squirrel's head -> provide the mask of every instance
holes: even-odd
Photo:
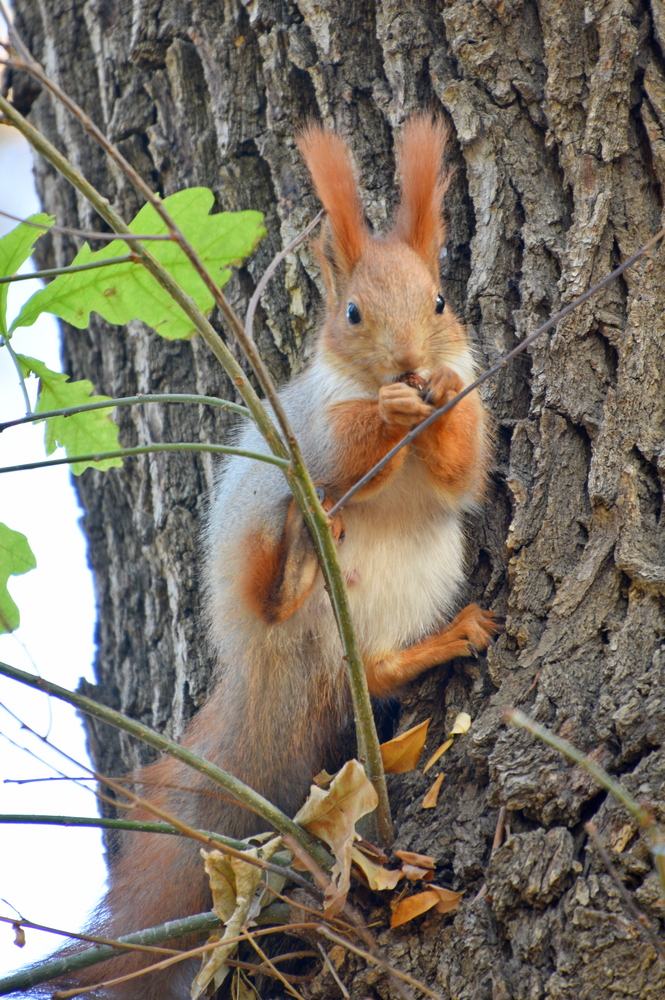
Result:
[[[341,136],[310,125],[301,135],[298,143],[326,213],[322,235],[315,247],[327,289],[327,313],[322,335],[322,347],[331,362],[373,386],[388,383],[408,371],[428,375],[434,366],[461,341],[461,328],[442,297],[439,279],[439,255],[446,235],[441,206],[450,178],[443,173],[443,156],[447,135],[443,123],[423,114],[406,122],[396,156],[400,183],[400,200],[392,227],[381,236],[370,233],[360,200],[351,153]]]

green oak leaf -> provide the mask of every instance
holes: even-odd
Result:
[[[20,621],[20,613],[7,588],[8,579],[12,575],[21,575],[36,567],[36,560],[25,535],[8,527],[5,523],[0,523],[0,633],[11,632],[18,628]]]
[[[53,218],[43,212],[30,217],[28,221],[34,223],[43,224],[44,228],[40,230],[28,225],[20,224],[0,239],[0,277],[9,277],[14,275],[33,252],[35,242],[49,227],[53,222]],[[0,287],[0,335],[7,336],[6,312],[9,283],[2,283]]]
[[[118,427],[105,410],[97,410],[77,414],[67,417],[60,416],[46,418],[45,447],[48,456],[58,447],[65,447],[68,456],[114,451],[120,448],[118,440]],[[24,379],[32,373],[40,378],[40,388],[35,412],[40,413],[109,399],[105,396],[91,396],[93,385],[87,380],[70,382],[68,375],[52,371],[42,362],[24,355],[17,355]],[[75,462],[71,467],[74,474],[78,475],[89,467],[103,470],[124,464],[121,457],[96,462]]]
[[[140,263],[128,262],[92,270],[61,275],[30,298],[11,327],[30,326],[42,311],[52,312],[76,327],[85,328],[92,310],[113,324],[123,325],[133,319],[140,319],[168,339],[187,338],[195,332],[191,322],[171,297]],[[249,255],[265,233],[262,213],[257,211],[223,212],[209,216],[214,200],[214,194],[207,188],[197,187],[187,189],[165,198],[163,204],[195,250],[220,288],[226,284],[231,274],[229,267]],[[180,248],[170,240],[148,243],[149,250],[192,299],[204,314],[210,314],[214,305],[213,297]],[[128,226],[134,233],[166,234],[169,230],[151,205],[146,204]],[[72,263],[76,265],[127,254],[127,244],[118,240],[93,253],[86,242]]]

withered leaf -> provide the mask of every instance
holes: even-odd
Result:
[[[437,749],[427,762],[422,773],[425,774],[453,744],[454,740],[453,738],[449,738]]]
[[[434,858],[429,856],[425,856],[418,853],[401,850],[394,850],[394,855],[402,861],[408,864],[420,866],[420,867],[434,869],[436,866],[436,862]]]
[[[468,731],[471,725],[471,718],[465,711],[457,715],[452,728],[449,734],[449,736],[464,734]]]
[[[265,890],[261,890],[257,899],[257,891],[264,876],[262,869],[246,861],[225,855],[219,850],[206,851],[202,849],[201,853],[210,882],[213,898],[213,909],[225,924],[224,933],[217,947],[204,958],[202,967],[192,983],[191,992],[192,1000],[196,1000],[205,994],[212,983],[217,990],[231,970],[226,961],[237,948],[237,942],[226,943],[238,936],[240,929],[260,907]],[[281,837],[274,838],[261,847],[248,847],[246,853],[252,857],[269,861],[281,843]]]
[[[14,944],[20,948],[24,947],[26,943],[26,939],[25,932],[24,928],[18,923],[13,925],[14,933],[15,933]]]
[[[431,885],[430,890],[436,892],[439,898],[439,902],[436,905],[437,912],[442,913],[451,912],[457,908],[462,898],[463,893],[450,890],[439,886]]]
[[[403,872],[401,869],[389,870],[371,860],[354,846],[352,849],[352,860],[364,873],[370,888],[374,890],[380,891],[388,889],[394,889],[398,882],[403,876]]]
[[[423,799],[422,808],[424,809],[435,808],[437,804],[440,791],[445,775],[442,771],[437,777]]]
[[[428,726],[431,720],[427,720],[380,746],[384,769],[388,773],[403,773],[414,769],[417,765],[419,757],[427,737]]]
[[[352,759],[336,775],[327,791],[311,785],[310,795],[293,819],[310,832],[325,841],[332,849],[336,859],[332,871],[333,879],[325,893],[326,916],[338,914],[343,907],[350,884],[351,853],[355,836],[355,823],[364,815],[375,809],[378,803],[378,796],[359,762]]]
[[[414,882],[423,879],[424,876],[430,874],[430,870],[413,865],[405,863],[402,866],[402,870],[408,880]]]
[[[394,907],[391,919],[391,928],[397,927],[434,908],[441,914],[456,909],[462,897],[462,893],[457,893],[435,886],[431,886],[426,890],[403,899]]]

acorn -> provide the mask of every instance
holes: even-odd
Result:
[[[395,381],[404,383],[416,389],[419,393],[422,399],[425,399],[426,391],[426,380],[415,372],[406,372],[399,376]]]

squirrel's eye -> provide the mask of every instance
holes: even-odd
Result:
[[[439,293],[436,298],[435,313],[441,315],[445,307],[445,302],[443,296]]]
[[[361,315],[359,310],[357,306],[352,302],[348,305],[346,314],[348,322],[353,325],[361,324]]]

